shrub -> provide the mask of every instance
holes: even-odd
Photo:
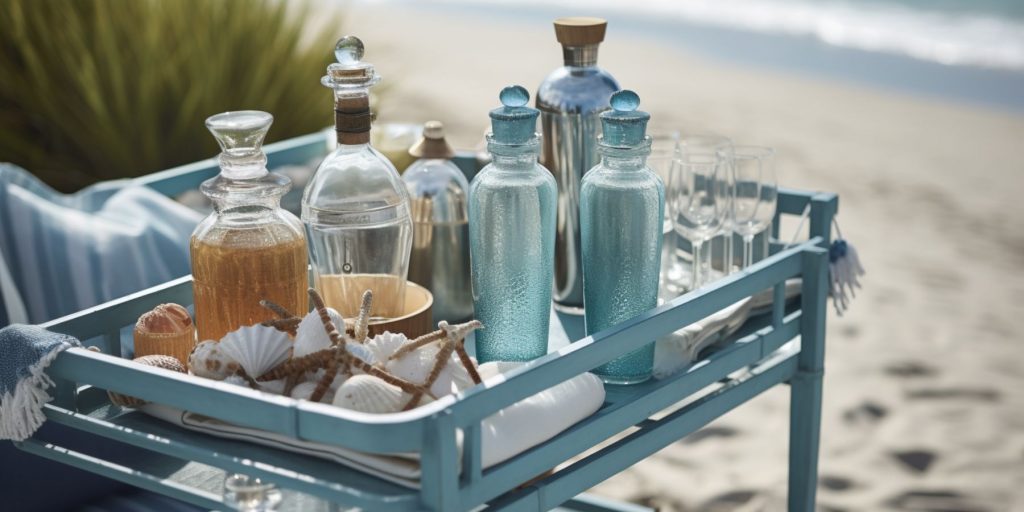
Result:
[[[340,19],[327,20],[315,34],[305,31],[309,5],[267,0],[131,0],[68,0],[64,1],[3,0],[0,9],[0,160],[22,165],[59,190],[72,191],[96,181],[135,176],[213,156],[217,147],[202,123],[207,116],[227,110],[254,109],[269,111],[276,117],[268,141],[305,134],[330,125],[332,118],[330,94],[318,82],[327,64],[333,60],[333,44],[340,32]]]

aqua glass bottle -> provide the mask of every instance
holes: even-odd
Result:
[[[487,136],[488,149],[493,161],[477,174],[470,185],[469,208],[471,268],[475,315],[485,328],[476,332],[476,353],[479,361],[524,361],[546,355],[552,291],[555,225],[556,182],[550,172],[537,162],[541,142],[535,131],[539,111],[526,106],[530,96],[520,85],[503,89],[500,96],[503,106],[491,111],[492,133]]]
[[[644,133],[650,114],[638,110],[639,98],[633,91],[622,90],[611,97],[611,109],[601,114],[603,133],[597,146],[602,161],[584,175],[581,186],[580,208],[585,320],[587,334],[595,333],[634,317],[657,305],[664,205],[664,184],[645,161],[651,150],[651,138]],[[605,382],[615,384],[632,384],[650,379],[653,365],[654,345],[652,339],[650,344],[599,367],[595,371]]]

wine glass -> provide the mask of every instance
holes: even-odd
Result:
[[[733,179],[732,218],[733,228],[743,239],[743,268],[752,264],[753,236],[766,229],[772,220],[776,211],[777,187],[774,171],[774,150],[770,148],[751,146],[735,146],[733,150]]]
[[[690,290],[700,287],[705,282],[705,263],[702,252],[704,243],[717,234],[727,213],[726,177],[731,164],[731,142],[726,138],[714,136],[697,136],[682,139],[670,174],[670,184],[667,201],[671,209],[673,226],[675,233],[688,239],[691,243],[692,267]]]

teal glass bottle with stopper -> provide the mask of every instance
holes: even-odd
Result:
[[[471,270],[475,315],[485,328],[476,332],[476,353],[479,361],[524,361],[543,356],[547,351],[552,289],[555,227],[556,182],[550,172],[538,163],[540,139],[536,132],[537,110],[526,106],[530,96],[521,86],[510,86],[502,90],[500,97],[503,106],[491,111],[492,131],[486,138],[492,161],[475,176],[470,186],[469,205]]]
[[[585,320],[587,335],[598,332],[641,314],[657,305],[664,205],[664,186],[660,178],[645,162],[651,151],[651,138],[645,134],[650,114],[638,110],[639,98],[633,91],[623,90],[614,94],[610,101],[612,109],[601,114],[603,133],[597,146],[602,161],[584,175],[581,186],[580,208]],[[594,372],[606,382],[614,384],[635,384],[649,379],[653,369],[654,344],[652,339],[650,344],[596,368]]]

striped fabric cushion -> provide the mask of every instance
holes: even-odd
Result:
[[[191,231],[202,218],[200,214],[146,187],[132,186],[130,180],[104,182],[70,195],[59,194],[21,168],[7,164],[0,164],[0,317],[0,326],[15,322],[39,323],[93,306],[189,273],[188,242]]]

